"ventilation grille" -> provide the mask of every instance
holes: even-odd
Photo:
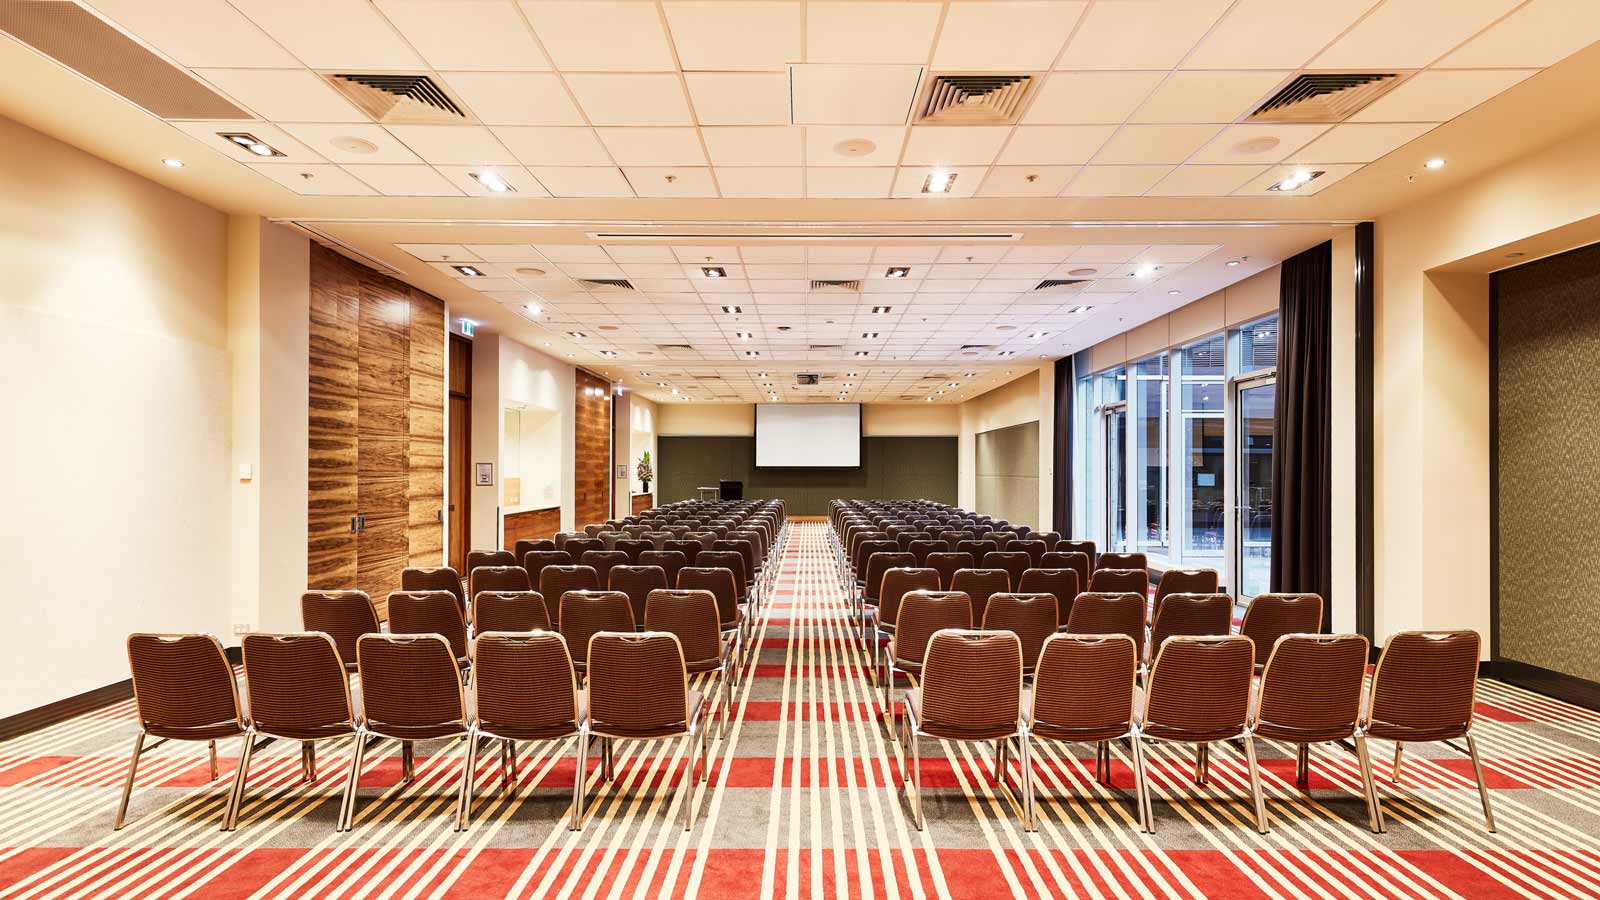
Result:
[[[820,352],[842,350],[844,345],[836,344],[809,344],[808,350],[814,352]]]
[[[322,76],[339,92],[375,120],[384,124],[458,124],[470,120],[451,96],[429,76],[424,74],[374,74],[330,73]]]
[[[637,290],[628,279],[578,279],[579,283],[588,286],[592,289],[604,291],[610,290],[631,291]]]
[[[963,351],[984,350],[990,350],[994,348],[994,345],[978,344],[963,344],[960,349]]]
[[[1254,122],[1318,123],[1334,123],[1342,121],[1373,102],[1396,86],[1404,78],[1400,72],[1368,72],[1364,73],[1305,73],[1296,77],[1256,109],[1245,121]]]
[[[980,74],[976,75],[935,75],[929,79],[917,106],[916,122],[920,124],[950,124],[973,125],[1013,124],[1017,121],[1034,82],[1033,76],[1024,74]]]
[[[250,115],[77,4],[61,0],[0,0],[0,28],[34,49],[163,119],[248,120]]]
[[[804,385],[813,386],[818,384],[820,380],[819,375],[811,373],[800,373],[796,375],[796,382],[800,385]]]
[[[810,290],[820,292],[849,293],[861,292],[861,280],[812,280]]]
[[[1066,293],[1080,285],[1088,283],[1089,279],[1047,279],[1039,282],[1032,290],[1038,292]]]
[[[692,345],[686,344],[664,344],[662,345],[656,345],[658,350],[665,352],[678,352],[689,351],[693,349]]]

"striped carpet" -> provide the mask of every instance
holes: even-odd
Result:
[[[1600,895],[1600,716],[1487,680],[1480,691],[1479,730],[1500,833],[1485,834],[1467,759],[1443,747],[1409,747],[1402,786],[1382,781],[1389,834],[1367,832],[1355,756],[1333,747],[1314,747],[1310,792],[1294,787],[1291,749],[1267,742],[1262,752],[1273,832],[1259,837],[1251,827],[1242,757],[1222,747],[1214,754],[1210,787],[1195,787],[1188,751],[1160,746],[1151,754],[1158,834],[1135,831],[1128,757],[1119,746],[1110,790],[1094,783],[1091,748],[1050,746],[1041,754],[1041,830],[1024,834],[1012,802],[989,781],[987,750],[925,743],[926,832],[913,830],[900,794],[897,750],[874,723],[875,697],[845,626],[824,523],[793,524],[775,595],[760,626],[761,658],[736,695],[737,721],[714,749],[710,782],[694,791],[700,820],[685,834],[679,816],[685,795],[673,787],[687,757],[681,745],[618,745],[616,785],[594,782],[584,831],[564,827],[573,770],[570,743],[525,750],[519,791],[509,798],[494,791],[497,757],[481,757],[479,803],[469,832],[451,830],[459,745],[422,745],[415,784],[400,786],[398,748],[388,741],[369,751],[354,832],[333,832],[348,746],[324,745],[317,784],[300,784],[297,747],[276,742],[257,751],[247,805],[235,834],[216,830],[237,743],[226,744],[220,779],[209,778],[203,745],[163,744],[143,762],[125,830],[110,829],[134,727],[130,701],[0,746],[0,899],[112,897],[564,898],[996,897],[1539,898]],[[1374,745],[1380,778],[1387,775],[1389,746]]]

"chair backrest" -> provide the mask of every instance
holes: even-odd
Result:
[[[893,660],[896,664],[922,665],[928,642],[934,633],[945,628],[968,629],[972,627],[972,601],[966,594],[955,591],[933,591],[913,590],[902,595],[896,621],[895,637],[892,644]]]
[[[674,588],[678,590],[709,591],[715,597],[721,621],[728,627],[738,620],[741,585],[736,585],[736,574],[728,567],[690,566],[679,569],[678,580]]]
[[[695,568],[720,568],[728,570],[732,574],[736,590],[736,596],[739,601],[743,601],[747,595],[749,580],[744,569],[744,556],[737,551],[715,550],[702,551],[696,560]]]
[[[666,589],[669,585],[665,571],[660,566],[628,565],[617,565],[610,570],[609,581],[609,589],[627,594],[632,607],[636,624],[644,622],[648,596],[653,590]]]
[[[483,591],[530,591],[532,586],[527,569],[519,565],[514,566],[483,566],[473,570],[469,578],[470,594],[473,598]]]
[[[629,560],[625,552],[614,550],[589,550],[581,554],[577,561],[580,566],[589,566],[595,570],[597,581],[602,588],[609,588],[609,574],[611,569],[618,565],[629,565]]]
[[[996,550],[1000,552],[1005,552],[1011,549],[1010,546],[1014,541],[1018,540],[1018,536],[1014,533],[1010,531],[996,531],[989,534],[984,538],[995,544]]]
[[[1030,567],[1040,567],[1045,553],[1050,549],[1044,541],[1035,539],[1021,539],[1012,542],[1005,549],[1009,552],[1022,552],[1027,554],[1030,560]]]
[[[1148,565],[1146,554],[1139,552],[1106,552],[1101,553],[1095,567],[1097,571],[1102,568],[1115,569],[1147,569]]]
[[[444,591],[397,591],[389,594],[390,629],[393,634],[438,634],[444,637],[458,659],[466,659],[468,655],[468,644],[466,623],[451,594]]]
[[[452,567],[443,566],[439,567],[408,567],[402,570],[400,586],[403,591],[416,591],[445,590],[455,595],[464,615],[467,613],[469,593],[464,593],[460,574]]]
[[[699,554],[704,549],[698,541],[683,539],[673,539],[663,543],[662,547],[663,551],[674,551],[680,553],[685,559],[685,565],[693,566]]]
[[[1059,550],[1047,552],[1040,561],[1039,568],[1071,569],[1078,573],[1078,588],[1080,592],[1088,590],[1092,572],[1089,555],[1080,552]]]
[[[1145,636],[1146,597],[1136,593],[1083,592],[1074,599],[1066,626],[1066,632],[1081,635],[1101,635],[1124,634],[1134,640],[1141,660],[1144,656]]]
[[[522,558],[522,565],[528,574],[530,586],[535,590],[539,588],[541,574],[544,568],[551,565],[574,565],[575,561],[572,555],[563,550],[537,550],[526,553]]]
[[[1041,540],[1046,546],[1046,552],[1054,551],[1057,545],[1061,540],[1061,536],[1058,532],[1052,531],[1045,531],[1043,532],[1035,532],[1030,537],[1031,540]]]
[[[1026,552],[1004,550],[986,553],[980,560],[980,567],[987,569],[1002,569],[1007,572],[1011,587],[1015,590],[1020,583],[1023,573],[1032,566],[1032,559]]]
[[[742,561],[742,577],[748,582],[754,580],[758,562],[757,546],[752,537],[731,537],[717,540],[713,543],[712,550],[717,553],[732,552],[740,554]]]
[[[245,729],[234,671],[216,637],[208,634],[156,634],[138,633],[130,635],[126,645],[138,716],[144,729],[154,736],[183,740],[208,740],[242,733]]]
[[[592,523],[584,525],[583,530],[586,535],[592,538],[598,538],[598,535],[607,530],[607,526],[602,523]]]
[[[1083,553],[1088,557],[1091,574],[1097,566],[1098,556],[1096,542],[1087,540],[1077,541],[1063,539],[1054,547],[1054,552],[1072,552]]]
[[[985,610],[981,628],[991,631],[1008,631],[1016,634],[1021,643],[1024,672],[1032,672],[1045,640],[1056,632],[1059,624],[1057,616],[1058,610],[1056,597],[1049,593],[1004,592],[992,595]]]
[[[606,549],[603,542],[593,537],[575,537],[568,540],[561,548],[581,562],[582,554],[589,551],[602,551]]]
[[[969,539],[958,542],[955,547],[955,552],[969,552],[975,560],[982,560],[987,553],[1000,551],[999,545],[994,541],[987,539]]]
[[[607,530],[595,535],[602,543],[605,550],[612,550],[616,549],[616,542],[627,538],[626,534],[619,530]]]
[[[890,630],[895,630],[898,613],[903,596],[910,591],[927,591],[936,592],[940,590],[939,574],[936,570],[924,567],[892,567],[885,571],[880,585],[879,604],[879,624]]]
[[[712,549],[712,545],[719,539],[716,533],[701,529],[692,531],[685,535],[685,539],[698,541],[701,545],[703,550],[707,550]]]
[[[1369,710],[1370,734],[1391,739],[1423,741],[1456,738],[1467,732],[1474,712],[1480,638],[1474,630],[1449,631],[1410,631],[1393,634],[1385,645],[1372,678]]]
[[[480,730],[491,736],[516,740],[541,740],[558,738],[578,732],[580,712],[573,664],[563,636],[546,630],[508,631],[494,630],[478,634],[474,642],[476,712]]]
[[[964,530],[945,530],[938,533],[937,538],[945,543],[945,552],[956,552],[957,545],[961,542],[968,539],[968,536]]]
[[[604,631],[631,632],[637,628],[628,595],[615,591],[585,590],[568,590],[560,596],[559,632],[565,637],[575,665],[582,669],[585,665],[590,636]]]
[[[495,550],[493,551],[469,551],[466,562],[467,574],[469,578],[472,571],[480,566],[495,566],[516,565],[518,560],[509,550]]]
[[[631,538],[636,539],[641,537],[652,530],[652,525],[640,523],[625,525],[621,530]]]
[[[1169,569],[1162,573],[1156,585],[1155,594],[1157,604],[1167,595],[1180,593],[1193,594],[1208,594],[1217,593],[1220,582],[1218,572],[1213,569]]]
[[[1228,635],[1231,631],[1232,600],[1228,594],[1171,594],[1162,598],[1155,607],[1151,623],[1150,645],[1153,654],[1166,638],[1176,636],[1195,636]]]
[[[1127,569],[1099,567],[1093,570],[1089,583],[1089,590],[1095,592],[1137,593],[1148,598],[1148,570],[1142,568],[1134,569]],[[1108,558],[1112,554],[1103,554],[1102,559]]]
[[[1255,716],[1261,736],[1302,743],[1340,740],[1351,736],[1356,728],[1370,645],[1363,636],[1354,634],[1336,635],[1292,634],[1279,637],[1270,651],[1261,678]]]
[[[363,713],[367,729],[375,734],[403,740],[430,739],[465,733],[469,727],[465,697],[456,658],[447,640],[436,634],[366,634],[357,642]]]
[[[553,539],[519,539],[514,542],[512,551],[517,560],[525,559],[526,553],[540,551],[555,551],[557,548]]]
[[[251,719],[258,732],[291,740],[312,740],[355,732],[356,726],[349,688],[349,681],[334,641],[329,635],[318,632],[292,633],[250,633],[241,638],[241,650]]]
[[[533,591],[484,591],[474,595],[474,610],[473,621],[476,632],[480,634],[491,631],[519,632],[552,629],[552,621],[546,601],[540,593]]]
[[[574,538],[581,538],[586,536],[582,531],[575,532],[558,532],[554,538],[557,550],[565,551],[567,542]]]
[[[538,588],[552,614],[552,620],[559,627],[562,596],[569,591],[577,590],[594,591],[601,590],[601,585],[593,567],[578,565],[548,565],[542,570]],[[569,651],[577,653],[577,648],[569,642]]]
[[[1059,740],[1090,741],[1108,740],[1128,734],[1136,715],[1134,708],[1138,647],[1131,636],[1118,634],[1086,635],[1060,633],[1045,639],[1034,675],[1031,727],[1035,734]]]
[[[930,637],[919,685],[922,694],[920,731],[940,737],[968,740],[996,739],[1016,732],[1021,714],[1023,650],[1017,635],[1009,631],[946,629],[939,630]]]
[[[687,667],[677,636],[666,632],[619,633],[605,631],[592,636],[588,649],[588,692],[590,731],[601,735],[628,738],[664,737],[685,732],[691,713],[688,707]]]
[[[907,551],[912,553],[918,567],[924,567],[929,555],[936,552],[948,552],[948,546],[944,541],[925,539],[914,539],[908,543]]]
[[[898,551],[898,545],[895,541],[880,539],[874,539],[858,542],[853,560],[853,571],[857,581],[864,583],[868,561],[874,553],[890,553]]]
[[[1240,633],[1252,638],[1258,648],[1268,649],[1274,646],[1278,638],[1287,634],[1313,634],[1321,631],[1323,600],[1318,594],[1263,593],[1255,596],[1246,609],[1241,622]]]
[[[960,570],[975,568],[976,564],[971,553],[946,551],[929,553],[924,562],[925,567],[933,568],[939,573],[942,590],[951,590],[955,574]]]
[[[640,553],[637,564],[643,566],[655,566],[661,568],[665,574],[668,588],[676,585],[678,572],[690,563],[683,553],[673,550],[652,550]]]
[[[307,591],[301,597],[302,624],[305,630],[327,633],[332,637],[347,671],[356,671],[356,643],[363,634],[380,632],[382,628],[374,604],[364,591],[347,590],[343,591]]]
[[[626,537],[615,542],[614,549],[626,554],[631,563],[636,564],[641,553],[654,550],[654,545],[651,541],[640,538]]]
[[[1057,617],[1059,625],[1065,625],[1070,616],[1072,602],[1080,591],[1080,582],[1076,571],[1069,568],[1030,568],[1024,571],[1018,584],[1014,585],[1016,591],[1020,593],[1048,593],[1054,597],[1057,605]]]
[[[892,552],[885,551],[875,553],[868,557],[865,571],[863,596],[868,603],[879,603],[884,573],[892,568],[902,568],[913,567],[916,561],[915,556],[908,552],[896,551]]]
[[[648,595],[643,630],[651,632],[668,632],[677,636],[689,671],[701,671],[721,665],[722,627],[715,595],[705,590],[675,590],[657,589]]]
[[[971,568],[959,570],[953,575],[949,590],[966,593],[971,600],[974,622],[981,622],[989,599],[993,594],[1011,591],[1011,582],[1009,573],[1005,569],[991,568]]]
[[[1147,683],[1144,731],[1154,738],[1198,742],[1225,740],[1242,734],[1247,722],[1254,663],[1253,643],[1246,637],[1235,635],[1210,637],[1182,636],[1169,638],[1157,648]]]

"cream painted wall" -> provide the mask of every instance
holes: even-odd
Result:
[[[960,405],[946,403],[925,403],[920,405],[912,404],[863,404],[862,421],[863,434],[867,436],[954,436],[960,433]]]
[[[660,406],[647,398],[631,393],[628,397],[629,403],[629,455],[627,459],[629,492],[642,492],[643,486],[635,476],[637,462],[647,450],[650,454],[652,469],[658,466],[658,442]],[[652,491],[656,486],[656,482],[652,481]]]
[[[1008,382],[959,404],[958,481],[958,506],[973,510],[976,500],[976,434],[1031,421],[1040,421],[1041,446],[1046,439],[1042,433],[1051,427],[1052,417],[1042,415],[1040,395],[1046,383],[1053,392],[1053,382],[1037,368],[1031,369]],[[1041,455],[1041,469],[1049,465]],[[1041,495],[1046,482],[1041,477]]]
[[[134,631],[206,631],[229,634],[231,439],[226,218],[221,213],[6,119],[0,119],[0,384],[0,419],[12,425],[0,453],[0,567],[9,574],[0,625],[12,638],[0,666],[0,718],[128,678],[125,638]]]
[[[509,452],[504,433],[505,424],[504,409],[513,402],[559,413],[559,438],[552,453],[549,441],[540,441],[543,450],[520,457],[524,472],[540,467],[556,470],[563,529],[571,529],[574,517],[575,473],[574,438],[575,368],[493,331],[479,330],[473,338],[472,461],[495,463],[494,486],[472,485],[471,549],[494,549],[502,546],[501,493],[505,468],[503,454]],[[547,503],[524,492],[522,508],[543,508]]]
[[[658,435],[754,435],[754,404],[721,404],[663,403],[658,406]]]

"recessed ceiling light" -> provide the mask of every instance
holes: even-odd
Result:
[[[218,133],[218,136],[231,143],[235,144],[256,156],[265,157],[283,157],[287,156],[249,133]]]
[[[542,308],[536,304],[524,304],[524,310],[529,314],[533,316],[538,316],[542,314]]]
[[[1236,267],[1240,265],[1240,260],[1230,260],[1226,262],[1226,266],[1231,267]]]
[[[1015,356],[1017,352],[1009,350],[1001,351],[996,355],[1002,357],[1008,357]]]
[[[185,165],[181,160],[174,158],[163,158],[161,163],[170,168],[181,168]]]
[[[752,337],[752,333],[740,331],[735,333],[737,337],[742,340],[750,340]]]
[[[977,376],[977,372],[967,372],[963,373],[963,377],[973,378]]]
[[[948,388],[956,388],[960,385],[955,382],[947,383]]]
[[[1049,336],[1049,332],[1034,332],[1029,335],[1030,339],[1035,341],[1040,340]]]
[[[1180,292],[1177,290],[1169,290],[1167,295],[1178,295]]]
[[[1431,170],[1435,170],[1440,169],[1446,166],[1446,160],[1442,158],[1431,158],[1424,163],[1424,167]]]
[[[863,340],[864,339],[878,339],[880,332],[863,332],[861,336]]]
[[[497,193],[514,192],[514,188],[505,181],[503,177],[493,170],[486,170],[468,173],[470,176],[488,190]]]
[[[859,357],[866,357],[870,355],[868,351],[855,351],[854,356]]]
[[[674,387],[672,388],[671,389],[671,393],[675,395],[679,394],[680,393],[678,388]]]
[[[470,277],[481,277],[485,274],[474,266],[466,265],[454,265],[450,267],[463,276]]]
[[[640,377],[651,377],[651,373],[644,371],[639,372]]]
[[[746,357],[755,358],[760,356],[760,351],[752,350],[748,350],[744,352]]]
[[[378,145],[371,141],[350,135],[341,135],[333,138],[330,142],[332,146],[345,152],[360,155],[369,155],[375,153],[378,149]]]
[[[726,278],[727,274],[724,267],[716,266],[702,266],[701,269],[704,277],[711,278]]]
[[[657,387],[666,388],[670,386],[666,383],[662,382],[657,382]]]
[[[892,306],[873,306],[871,312],[874,314],[888,314],[892,312]]]
[[[1149,263],[1145,263],[1137,267],[1134,274],[1138,277],[1143,278],[1148,278],[1155,274],[1159,266]]]
[[[586,333],[575,331],[570,331],[566,334],[573,339],[584,339],[588,336]]]
[[[1089,312],[1094,308],[1090,306],[1081,305],[1077,306],[1071,307],[1065,311],[1069,314],[1084,314]]]
[[[615,351],[609,350],[604,350],[600,352],[602,356],[608,358],[614,358],[618,355]]]
[[[909,267],[903,266],[892,266],[887,269],[886,277],[891,278],[903,278],[908,277],[910,271]]]
[[[546,270],[537,267],[527,266],[515,268],[515,274],[527,277],[541,277],[547,274]]]
[[[863,138],[856,138],[840,141],[834,145],[833,150],[839,155],[847,157],[858,157],[868,155],[876,150],[876,145],[873,141]]]
[[[742,313],[742,307],[725,305],[722,307],[722,311],[726,314],[737,315]]]
[[[957,177],[956,173],[950,172],[934,172],[926,177],[921,193],[948,193]]]
[[[1268,187],[1267,191],[1284,192],[1293,192],[1312,180],[1323,175],[1324,171],[1308,171],[1300,168],[1281,181]]]

